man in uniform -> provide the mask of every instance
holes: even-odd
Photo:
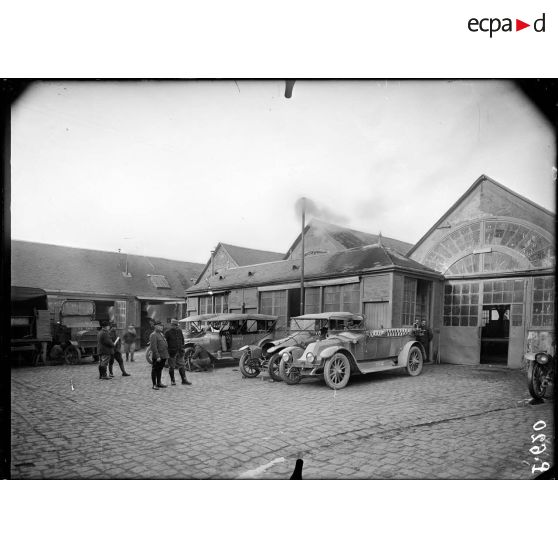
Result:
[[[108,367],[110,377],[114,377],[113,370],[113,365],[115,361],[117,362],[121,371],[123,377],[131,376],[126,371],[124,367],[121,349],[122,342],[116,331],[117,324],[115,322],[111,322],[110,325],[109,334],[114,345],[114,351],[110,359]]]
[[[153,389],[157,390],[161,388],[166,388],[167,386],[161,383],[161,377],[163,368],[168,357],[169,357],[168,346],[165,336],[163,334],[163,324],[159,321],[154,321],[154,330],[151,334],[149,339],[150,347],[152,351],[152,377]]]
[[[110,379],[107,375],[107,368],[114,352],[114,344],[109,333],[109,322],[105,321],[101,321],[101,328],[99,331],[97,339],[97,351],[99,358],[99,378],[105,380]]]
[[[175,380],[174,370],[177,366],[181,377],[183,385],[191,385],[191,382],[188,381],[186,377],[184,355],[184,338],[183,333],[179,326],[179,321],[173,318],[171,321],[171,328],[165,332],[165,337],[168,345],[169,359],[168,357],[169,373],[171,381],[171,385],[176,385]]]
[[[425,360],[427,363],[430,359],[430,342],[433,337],[432,329],[428,325],[426,319],[422,319],[420,324],[420,328],[421,332],[417,339],[421,342],[425,350],[426,356]]]

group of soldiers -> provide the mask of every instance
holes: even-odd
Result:
[[[171,385],[176,385],[175,374],[177,368],[183,385],[192,385],[186,376],[186,366],[183,334],[177,319],[172,319],[170,329],[163,333],[163,324],[159,321],[154,321],[154,330],[151,334],[149,340],[152,353],[152,389],[157,390],[168,387],[161,381],[163,368],[168,362]],[[114,377],[113,364],[117,362],[124,377],[131,376],[125,369],[122,354],[122,340],[116,335],[116,324],[112,322],[102,322],[98,336],[99,378],[105,380]],[[190,362],[193,368],[199,370],[208,370],[212,363],[211,356],[201,345],[196,345],[194,352],[191,356]],[[126,358],[126,362],[131,349],[131,361],[134,361],[135,339],[135,328],[133,334],[133,339],[129,336],[133,327],[133,323],[124,335]]]

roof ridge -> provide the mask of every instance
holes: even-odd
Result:
[[[176,262],[203,266],[203,263],[189,261],[150,255],[140,254],[136,254],[129,252],[115,252],[108,250],[103,250],[92,248],[87,248],[48,243],[43,243],[35,241],[22,240],[18,239],[11,239],[11,242],[24,243],[42,246],[51,246],[51,247],[67,249],[101,253],[105,254],[124,255],[139,257]]]

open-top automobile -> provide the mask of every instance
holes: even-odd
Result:
[[[322,313],[307,314],[292,318],[288,336],[272,341],[272,346],[266,351],[269,358],[267,365],[270,377],[276,381],[282,381],[282,377],[279,373],[280,362],[283,354],[288,353],[292,360],[300,357],[308,344],[333,333],[343,331],[357,331],[363,329],[363,317],[349,312],[326,312]]]
[[[343,389],[352,375],[406,369],[411,376],[416,376],[421,373],[425,356],[424,348],[417,338],[421,331],[413,327],[404,327],[364,331],[342,331],[308,344],[300,357],[294,359],[287,353],[282,355],[279,372],[287,384],[296,384],[304,377],[322,377],[330,389]]]

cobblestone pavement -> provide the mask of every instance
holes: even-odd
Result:
[[[12,369],[12,479],[74,478],[289,479],[297,457],[304,459],[303,478],[308,479],[444,479],[532,479],[532,467],[553,459],[553,400],[535,406],[530,404],[524,372],[484,366],[426,365],[421,376],[411,377],[402,372],[382,373],[353,378],[345,389],[334,392],[317,379],[305,380],[295,387],[271,381],[267,376],[244,380],[237,367],[220,368],[206,373],[189,373],[194,386],[173,386],[157,391],[151,389],[150,370],[141,353],[136,362],[127,364],[132,377],[99,382],[96,364],[86,363],[76,366],[54,366]],[[543,432],[547,449],[538,456],[529,451],[543,441],[531,438]]]

